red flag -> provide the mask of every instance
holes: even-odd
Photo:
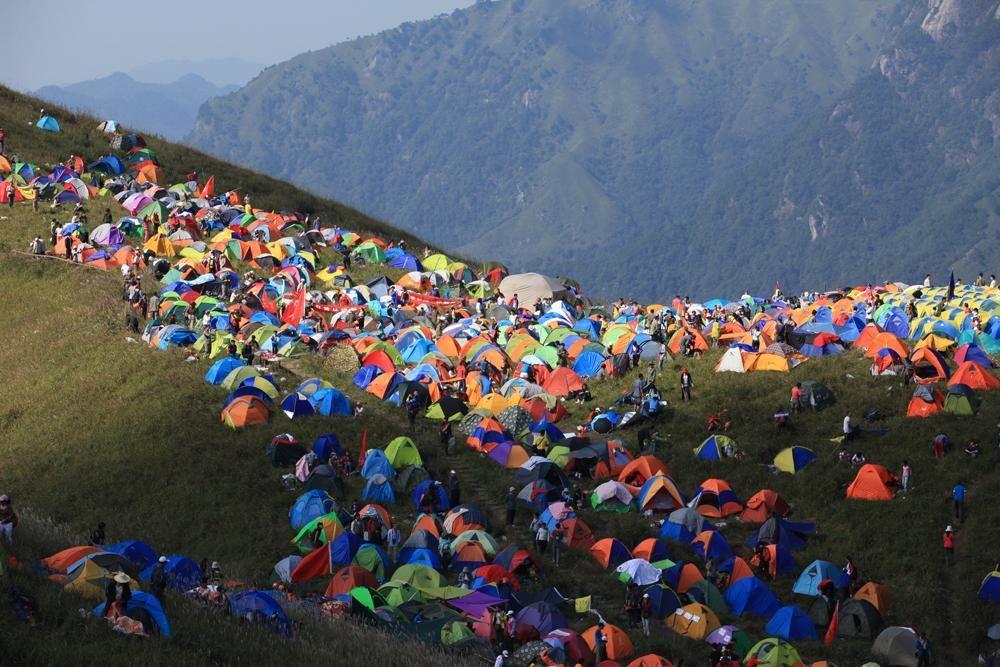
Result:
[[[830,645],[836,637],[838,629],[839,607],[839,601],[836,605],[824,639],[824,645]]]
[[[330,555],[330,545],[326,544],[321,547],[316,549],[304,557],[298,566],[292,571],[291,576],[292,582],[296,583],[309,580],[325,574],[331,574]]]
[[[292,300],[284,309],[281,316],[281,321],[285,323],[297,327],[305,313],[305,290],[302,286],[295,294]]]
[[[358,468],[360,468],[364,465],[366,457],[367,450],[367,446],[368,432],[366,427],[363,432],[361,448],[358,461]]]
[[[201,197],[206,198],[214,196],[215,189],[215,185],[214,176],[211,176],[207,181],[201,191]]]

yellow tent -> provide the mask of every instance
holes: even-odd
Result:
[[[173,257],[175,253],[174,247],[167,237],[162,234],[158,233],[143,244],[143,249],[153,252],[156,255],[162,257]]]
[[[693,603],[676,609],[674,613],[665,619],[666,625],[669,629],[682,636],[697,640],[702,640],[721,625],[716,615],[707,607],[699,603]]]
[[[925,347],[929,347],[934,350],[939,351],[945,351],[955,345],[955,341],[939,335],[929,334],[920,341],[914,346],[914,350]]]
[[[108,584],[114,575],[88,558],[82,566],[75,571],[65,585],[65,590],[71,591],[85,597],[103,599]],[[139,583],[133,579],[130,583],[131,590],[139,590]]]

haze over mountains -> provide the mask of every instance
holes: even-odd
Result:
[[[978,266],[998,257],[1000,97],[997,93],[1000,19],[997,0],[847,0],[836,3],[735,0],[653,2],[639,0],[500,0],[307,54],[268,69],[241,90],[206,102],[189,139],[194,145],[337,197],[458,252],[575,277],[605,297],[624,289],[642,298],[665,297],[682,288],[697,296],[772,288],[777,275],[785,288],[907,275],[918,265],[937,272]]]

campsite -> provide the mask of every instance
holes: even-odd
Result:
[[[4,562],[4,582],[35,599],[37,624],[2,615],[2,646],[33,662],[148,660],[152,663],[316,660],[477,664],[506,647],[513,664],[593,664],[598,633],[605,665],[700,664],[721,644],[739,648],[739,664],[915,665],[913,628],[927,634],[938,664],[966,664],[997,646],[986,634],[997,619],[996,553],[1000,406],[994,364],[1000,348],[1000,289],[936,277],[931,287],[886,281],[880,285],[817,286],[808,299],[777,294],[691,304],[590,303],[575,282],[454,257],[362,214],[162,140],[98,127],[101,120],[50,108],[51,123],[35,118],[38,102],[3,89],[0,120],[8,139],[0,203],[0,281],[5,299],[1,430],[5,447],[0,493],[10,494],[20,519]],[[108,579],[128,571],[144,623],[141,642],[107,630],[98,609]],[[136,307],[123,299],[123,264],[139,276],[138,292],[157,296],[158,306],[129,331]],[[654,599],[649,637],[623,607],[631,582]],[[167,556],[171,582],[162,605],[146,592],[159,556]],[[547,537],[563,532],[560,564],[538,543],[536,513]],[[205,562],[221,564],[220,586],[199,596]],[[957,537],[953,567],[946,564],[941,532],[953,524]],[[967,488],[967,515],[956,517],[951,497],[958,483]],[[391,557],[384,533],[395,525],[402,535],[399,553]],[[107,541],[87,547],[97,523],[106,523]],[[683,373],[694,379],[689,400],[681,400]],[[845,415],[859,431],[843,443]],[[37,236],[45,240],[45,254],[26,250]],[[788,395],[800,382],[803,395],[792,410]],[[938,455],[934,440],[942,433],[951,444]],[[905,462],[913,469],[907,488],[899,480]],[[855,582],[842,570],[849,560],[860,574]],[[69,223],[84,208],[89,222]],[[105,209],[113,223],[98,232]],[[440,437],[447,422],[455,442]]]

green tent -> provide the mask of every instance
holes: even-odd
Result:
[[[729,613],[729,609],[722,593],[710,582],[704,579],[693,583],[687,594],[708,607],[719,616]]]
[[[448,646],[454,645],[474,638],[474,633],[465,623],[458,621],[454,621],[445,625],[441,630],[441,644]]]
[[[422,466],[422,459],[419,451],[413,440],[404,436],[400,436],[391,441],[385,449],[386,456],[395,469],[399,469],[409,465],[418,466]]]
[[[140,219],[148,218],[152,219],[155,215],[160,224],[166,224],[169,217],[169,212],[165,205],[159,201],[153,201],[146,206],[135,216]]]
[[[803,663],[795,647],[780,638],[772,637],[760,641],[749,650],[744,661],[749,661],[753,658],[758,658],[757,667],[791,667]]]
[[[353,250],[352,255],[357,258],[362,259],[369,264],[383,264],[386,260],[385,254],[381,247],[373,242],[369,241],[359,245]]]
[[[975,415],[978,409],[978,401],[975,396],[972,396],[961,393],[949,393],[946,398],[944,404],[943,411],[954,415],[969,416]]]
[[[308,554],[313,550],[313,546],[308,542],[308,538],[320,523],[342,525],[336,511],[324,515],[316,518],[306,524],[296,535],[291,542],[299,549],[300,553]],[[330,528],[326,528],[320,536],[320,542],[324,545],[327,541],[327,536]]]
[[[352,563],[367,570],[373,574],[377,580],[383,580],[386,576],[385,562],[380,554],[378,549],[373,545],[363,545],[356,553]]]
[[[362,586],[363,587],[356,587],[350,590],[350,596],[352,600],[357,602],[369,610],[374,611],[377,606],[381,606],[383,602],[378,594],[370,589]]]
[[[427,601],[425,597],[421,591],[410,584],[398,581],[390,581],[379,587],[378,591],[385,601],[387,605],[394,607],[398,607],[404,603],[414,601],[422,603]]]
[[[802,382],[801,388],[805,404],[817,411],[825,409],[835,403],[835,397],[832,391],[826,385],[815,381],[807,380]]]
[[[435,589],[441,587],[443,581],[442,576],[439,572],[428,566],[416,564],[409,564],[399,567],[393,574],[391,580],[408,584],[420,589]]]

